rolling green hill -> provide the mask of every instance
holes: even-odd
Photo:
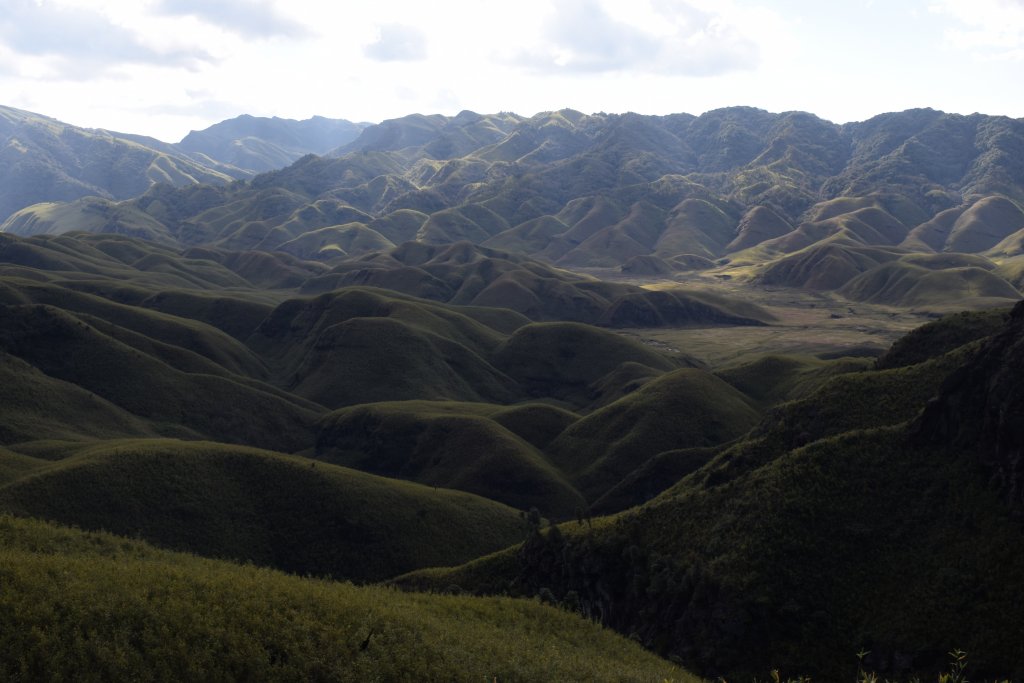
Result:
[[[204,555],[252,562],[300,574],[326,575],[361,581],[380,580],[413,568],[461,562],[504,547],[522,538],[523,524],[516,510],[472,495],[383,478],[320,462],[249,448],[210,443],[167,440],[117,440],[82,446],[56,463],[33,469],[0,487],[0,507],[5,511],[144,539],[159,546]]]
[[[698,325],[757,325],[772,319],[771,315],[755,305],[745,304],[735,297],[724,295],[712,298],[682,287],[670,292],[652,292],[634,285],[606,281],[560,269],[526,257],[461,241],[442,246],[407,243],[395,248],[341,263],[326,274],[311,279],[301,288],[304,293],[319,293],[352,285],[366,285],[394,290],[415,296],[454,304],[513,309],[535,321],[575,321],[619,328]]]
[[[49,376],[17,357],[3,351],[0,355],[0,403],[4,417],[0,429],[0,443],[11,444],[44,438],[53,439],[75,439],[131,435],[140,436],[155,435],[154,428],[143,420],[79,386]]]
[[[571,475],[548,458],[581,416],[565,408],[608,411],[663,374],[698,362],[681,352],[671,356],[610,331],[578,323],[535,323],[508,308],[440,303],[381,289],[351,286],[314,297],[263,288],[254,273],[259,267],[283,268],[288,277],[321,272],[275,255],[194,249],[182,252],[126,236],[80,233],[69,235],[4,238],[0,314],[3,318],[7,417],[0,436],[22,456],[61,459],[94,442],[99,447],[127,438],[164,436],[270,448],[308,455],[379,474],[476,493],[523,510],[534,507],[555,518],[568,518],[587,505]],[[424,268],[453,283],[470,271],[485,274],[507,266],[603,297],[625,292],[612,307],[613,324],[637,324],[638,315],[625,316],[623,307],[643,302],[665,324],[760,322],[743,316],[768,314],[754,305],[710,293],[654,292],[565,273],[526,259],[465,244],[441,248],[408,243],[387,257]],[[645,451],[630,458],[607,458],[624,477],[658,453]],[[574,438],[600,440],[603,421],[588,419],[584,428],[572,428]],[[608,486],[595,484],[589,496],[597,499]],[[473,294],[474,286],[463,280],[458,292]]]
[[[648,382],[634,392],[585,416],[562,432],[550,445],[548,451],[553,462],[570,475],[590,501],[596,500],[631,472],[643,466],[646,460],[664,451],[720,445],[741,436],[757,423],[758,414],[747,398],[720,379],[703,370],[688,368],[668,373]]]
[[[372,403],[339,410],[325,417],[317,437],[315,457],[372,473],[416,481],[425,484],[466,491],[524,510],[536,507],[545,516],[566,518],[585,505],[583,497],[538,448],[498,422],[502,414],[500,406],[477,404],[408,401],[393,403]],[[531,432],[542,431],[531,425],[523,424]]]
[[[560,399],[576,405],[586,406],[596,395],[595,384],[626,363],[635,363],[658,372],[669,371],[681,365],[697,364],[693,360],[683,357],[674,362],[666,356],[616,334],[576,323],[535,323],[520,328],[494,352],[494,365],[520,383],[528,395],[538,397],[546,396]]]
[[[287,451],[299,450],[311,438],[309,430],[317,414],[313,406],[251,381],[243,381],[229,375],[211,374],[206,366],[177,368],[159,356],[163,350],[176,355],[178,347],[163,347],[140,335],[127,335],[126,339],[105,324],[77,317],[60,309],[40,305],[5,306],[0,307],[0,318],[3,322],[0,346],[7,353],[28,362],[54,380],[80,387],[90,394],[148,421],[157,429],[167,434],[202,435],[230,442],[258,444]]]
[[[964,300],[975,300],[976,304],[991,301],[991,305],[1008,305],[1020,298],[1020,292],[1006,281],[987,270],[976,266],[956,267],[938,270],[921,267],[910,262],[900,260],[882,264],[850,280],[840,291],[849,299],[897,306],[926,308],[946,305],[946,309],[962,307]]]

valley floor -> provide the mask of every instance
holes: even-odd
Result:
[[[590,269],[585,272],[603,280],[616,280],[654,290],[680,288],[727,296],[756,305],[769,312],[777,319],[767,326],[644,328],[620,330],[623,334],[664,352],[672,353],[685,352],[703,361],[713,368],[747,361],[764,354],[814,355],[826,358],[844,355],[878,355],[909,331],[939,317],[941,313],[931,310],[918,310],[849,301],[837,293],[755,285],[733,280],[724,280],[711,275],[678,276],[673,279],[625,278],[611,269]]]

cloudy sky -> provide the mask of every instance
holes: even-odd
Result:
[[[188,132],[243,113],[301,119],[315,115],[374,122],[415,112],[453,114],[466,108],[483,113],[509,110],[524,114],[569,107],[586,112],[699,113],[722,106],[751,105],[774,111],[805,110],[837,122],[862,120],[880,112],[927,106],[951,112],[1024,115],[1024,0],[542,0],[496,3],[473,0],[347,0],[0,0],[0,104],[45,114],[79,126],[100,127],[176,141]]]

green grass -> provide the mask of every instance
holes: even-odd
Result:
[[[493,413],[491,419],[542,451],[549,445],[554,438],[579,418],[577,414],[555,406],[536,403],[527,403],[508,407]]]
[[[156,436],[153,427],[121,408],[79,386],[48,376],[24,361],[5,352],[0,352],[0,411],[4,417],[0,425],[0,443],[9,444],[43,438],[58,439],[75,439],[124,436]]]
[[[551,460],[568,474],[590,501],[596,500],[630,473],[661,452],[678,449],[718,445],[741,436],[756,424],[759,414],[746,396],[708,372],[696,369],[680,369],[649,381],[636,391],[582,418],[569,427],[553,441],[548,450]]]
[[[479,243],[508,228],[507,223],[500,219],[492,222],[489,215],[482,226],[475,220],[476,216],[471,216],[459,209],[452,208],[432,213],[428,219],[419,230],[416,236],[416,240],[428,244],[446,244],[463,241]],[[492,213],[493,218],[499,218]]]
[[[769,312],[753,304],[736,300],[725,296],[681,289],[660,289],[651,291],[646,290],[623,295],[613,301],[600,320],[601,324],[616,328],[655,328],[660,327],[673,328],[728,325],[762,325],[775,319]]]
[[[734,252],[753,247],[762,242],[779,237],[791,231],[792,227],[787,221],[769,208],[764,206],[754,206],[741,219],[736,229],[734,239],[725,248],[725,252]]]
[[[940,666],[945,651],[965,645],[978,654],[978,670],[988,676],[1019,675],[1023,652],[1013,626],[1023,616],[1015,596],[1020,591],[1021,561],[1012,549],[1020,543],[1020,529],[966,461],[905,445],[899,428],[838,436],[788,453],[731,484],[706,488],[681,485],[642,507],[592,527],[568,523],[561,540],[547,539],[452,570],[415,573],[400,583],[421,587],[457,583],[464,587],[523,595],[537,594],[543,587],[559,601],[569,601],[623,633],[634,633],[649,649],[678,656],[693,669],[745,681],[773,668],[826,680],[853,680],[856,663],[849,653],[864,648],[911,653],[921,674]]]
[[[159,312],[143,306],[121,304],[96,295],[71,291],[63,287],[18,283],[18,288],[28,300],[36,304],[53,306],[73,314],[88,315],[162,343],[176,346],[204,357],[231,372],[259,378],[267,373],[262,361],[239,341],[218,329],[197,319],[203,314],[198,309],[194,318]]]
[[[527,221],[501,232],[486,240],[482,244],[487,247],[522,253],[530,253],[542,250],[553,238],[567,230],[569,226],[553,216],[548,215]]]
[[[303,232],[298,236],[280,245],[278,250],[306,259],[328,260],[340,257],[355,256],[376,251],[394,248],[395,244],[364,224],[360,223],[347,223],[339,226],[331,226]]]
[[[895,342],[888,352],[878,359],[876,366],[880,369],[908,366],[941,356],[963,345],[994,334],[1000,330],[1008,319],[1009,309],[996,309],[987,311],[961,312],[944,316],[940,319],[917,328]]]
[[[0,517],[0,573],[6,590],[0,592],[0,676],[6,680],[161,681],[195,680],[356,681],[379,680],[514,681],[557,680],[629,681],[697,681],[690,674],[642,650],[640,646],[569,613],[526,600],[408,595],[391,590],[292,577],[267,570],[169,553],[109,535],[66,530],[31,521]]]
[[[995,264],[983,256],[972,254],[957,253],[914,253],[901,257],[902,262],[936,270],[941,270],[949,268],[977,267],[986,270],[995,270]]]
[[[872,246],[834,239],[813,240],[811,244],[794,252],[768,262],[758,268],[755,280],[767,285],[823,290],[832,290],[842,287],[859,275],[869,271],[879,265],[898,258],[898,254],[887,247]]]
[[[369,227],[380,233],[395,244],[400,244],[413,239],[428,217],[426,214],[408,209],[401,209],[376,219],[370,223]]]
[[[0,448],[0,487],[25,476],[30,473],[47,465],[47,461],[3,448]]]
[[[682,254],[693,254],[710,258],[714,258],[721,255],[728,240],[736,231],[736,220],[708,201],[690,198],[683,201],[671,211],[667,219],[664,230],[659,236],[655,245],[654,252],[663,257],[670,257]]]
[[[766,354],[758,358],[717,370],[715,374],[756,402],[762,409],[790,400],[801,398],[812,392],[833,376],[871,368],[871,361],[867,359],[842,358],[837,360],[824,360],[808,356],[798,356]]]
[[[204,323],[218,329],[239,340],[244,340],[254,332],[262,321],[269,315],[273,308],[270,304],[238,295],[177,290],[166,290],[148,296],[140,302],[140,306],[178,317]]]
[[[992,196],[979,199],[959,217],[953,226],[945,245],[945,250],[956,252],[975,253],[982,252],[995,246],[1005,238],[1024,227],[1024,212],[1011,200],[1001,196]]]
[[[313,338],[295,337],[297,345],[310,345],[299,358],[303,363],[292,372],[287,382],[294,393],[329,407],[338,407],[370,402],[413,399],[508,402],[516,396],[513,381],[464,345],[391,317],[355,317],[330,326],[325,326]]]
[[[410,328],[412,332],[441,337],[464,346],[478,355],[488,354],[503,341],[508,328],[522,325],[527,321],[511,312],[498,312],[472,307],[457,307],[416,298],[391,291],[365,287],[347,287],[317,297],[289,300],[277,306],[249,342],[264,355],[273,358],[294,353],[296,344],[310,344],[308,337],[313,337],[328,328],[356,318],[389,318]]]
[[[912,421],[952,374],[982,391],[994,380],[985,374],[1017,360],[992,357],[993,346],[985,346],[983,365],[976,341],[924,362],[885,370],[848,373],[833,377],[803,399],[776,407],[750,437],[718,453],[681,452],[650,467],[692,471],[667,491],[640,507],[589,523],[568,522],[521,545],[456,568],[418,571],[396,582],[421,589],[453,583],[482,592],[549,596],[636,638],[656,652],[672,653],[696,671],[743,681],[777,668],[783,677],[805,674],[824,680],[854,680],[857,662],[850,653],[872,649],[876,671],[898,653],[918,675],[929,677],[946,666],[946,653],[958,647],[973,653],[974,677],[1021,676],[1024,653],[1014,625],[1024,616],[1017,594],[1023,589],[1024,564],[1015,549],[1023,540],[1007,484],[994,492],[987,472],[999,457],[969,434],[956,443],[938,433],[949,407],[933,410],[925,428]],[[989,412],[1015,405],[1012,385],[1001,380],[1000,406],[988,406]],[[1005,353],[1015,353],[1016,333],[1000,335]],[[1013,434],[1014,426],[1004,424],[999,434]]]
[[[677,482],[701,468],[709,462],[719,453],[728,448],[728,443],[719,446],[686,448],[664,451],[643,459],[642,463],[601,494],[589,507],[589,512],[594,515],[609,515],[641,505],[654,498]]]
[[[612,267],[620,265],[624,259],[650,253],[665,229],[667,215],[661,208],[645,201],[640,201],[633,204],[619,222],[609,225],[603,226],[559,258],[557,262],[560,266],[573,267]],[[562,239],[571,239],[578,232],[579,223],[563,235]]]
[[[165,440],[120,440],[81,445],[75,452],[53,463],[27,462],[26,457],[10,454],[3,458],[9,481],[0,489],[0,510],[142,538],[161,546],[210,556],[244,560],[301,574],[329,575],[363,581],[383,579],[416,567],[462,562],[521,540],[523,531],[519,511],[476,496],[376,476],[320,462],[249,448],[212,443]]]
[[[4,323],[0,343],[5,350],[32,364],[51,378],[74,384],[132,414],[148,421],[156,429],[173,433],[200,434],[226,441],[253,443],[288,451],[303,448],[311,436],[309,430],[319,411],[290,397],[286,397],[270,387],[242,379],[179,370],[161,360],[109,335],[66,312],[47,306],[0,307]]]
[[[519,382],[529,395],[555,397],[580,405],[588,403],[590,385],[627,362],[634,362],[664,372],[676,367],[674,360],[614,333],[579,324],[569,323],[539,323],[525,326],[516,331],[495,353],[494,362],[497,367]]]
[[[40,235],[76,231],[116,233],[149,240],[159,244],[172,245],[174,240],[165,226],[132,206],[113,202],[93,196],[66,203],[52,203],[36,204],[22,209],[8,218],[6,222],[6,232],[24,235]]]
[[[701,481],[720,484],[759,467],[787,450],[850,431],[894,426],[917,417],[928,401],[938,394],[944,380],[976,352],[977,344],[971,344],[918,364],[872,372],[864,370],[841,374],[821,383],[817,389],[801,398],[777,405],[766,413],[760,424],[751,433],[751,438],[724,452],[694,477]]]
[[[322,420],[316,442],[316,457],[354,468],[386,476],[407,479],[430,485],[463,490],[524,510],[536,507],[546,516],[566,518],[584,504],[583,498],[566,478],[538,449],[503,426],[495,418],[496,406],[418,401],[364,404],[332,412]]]
[[[997,302],[1002,298],[1004,306],[1020,298],[1020,293],[1012,285],[988,270],[974,266],[933,270],[901,260],[882,264],[853,278],[841,289],[841,293],[852,300],[906,307],[949,309],[963,306],[962,302],[968,300]]]
[[[324,273],[327,269],[327,265],[308,261],[303,261],[294,256],[282,252],[232,251],[204,247],[190,249],[183,253],[198,259],[203,259],[223,266],[244,279],[250,285],[258,289],[264,295],[274,293],[263,290],[289,289],[301,286],[308,280]]]

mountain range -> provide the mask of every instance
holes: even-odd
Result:
[[[68,201],[87,196],[121,200],[138,196],[155,184],[182,185],[198,183],[222,184],[288,165],[306,154],[327,152],[355,138],[365,124],[316,117],[302,121],[244,115],[187,135],[180,143],[170,144],[145,136],[72,126],[42,115],[0,106],[0,214],[5,216],[36,202]]]
[[[1024,678],[1022,544],[1024,401],[1017,379],[1024,366],[1024,120],[917,109],[838,126],[809,114],[736,107],[695,116],[581,113],[414,115],[374,125],[239,117],[170,145],[135,136],[79,129],[33,114],[0,108],[11,214],[0,227],[0,585],[0,678],[33,680],[92,675],[97,679],[536,680],[906,680],[930,678],[968,662],[971,680]]]
[[[923,307],[969,306],[1012,302],[1024,280],[1024,212],[1022,202],[1024,122],[1003,117],[950,115],[928,109],[884,114],[864,122],[836,125],[800,111],[775,114],[743,107],[712,111],[700,116],[585,115],[569,110],[524,117],[508,113],[484,116],[465,111],[454,117],[414,115],[363,128],[357,137],[322,156],[306,156],[287,167],[232,184],[156,185],[139,197],[124,201],[85,199],[76,204],[31,206],[11,216],[0,230],[25,235],[84,229],[139,235],[173,246],[281,251],[332,264],[361,263],[368,254],[389,251],[410,240],[434,246],[461,241],[528,256],[565,268],[610,268],[638,276],[698,274],[747,280],[765,285],[836,291],[855,301]],[[224,150],[223,140],[255,127],[253,120],[238,119],[185,138],[188,149],[206,139],[209,152]],[[390,266],[377,259],[365,277],[381,277]]]

